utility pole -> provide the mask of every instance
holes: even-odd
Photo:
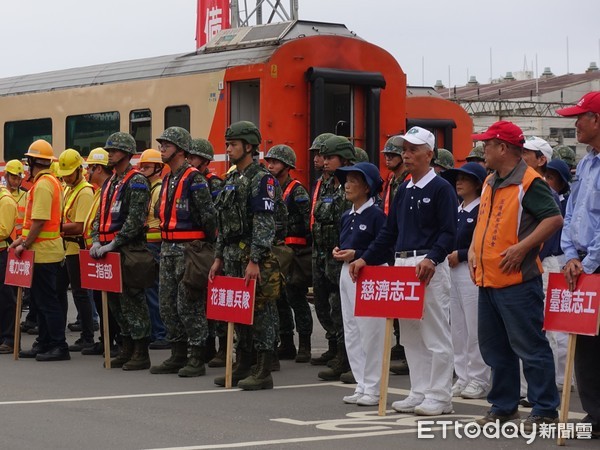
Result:
[[[248,6],[249,1],[253,0],[231,0],[231,24],[232,28],[243,27],[266,24],[283,21],[290,21],[298,19],[298,6],[299,0],[289,0],[287,9],[284,5],[284,0],[256,0],[253,6]],[[263,21],[266,16],[267,18],[266,22]]]

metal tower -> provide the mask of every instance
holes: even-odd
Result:
[[[252,6],[253,0],[231,0],[231,27],[233,28],[267,24],[280,21],[290,21],[298,19],[298,6],[299,0],[289,0],[289,6],[286,10],[282,0],[256,0]],[[263,19],[268,16],[267,21]]]

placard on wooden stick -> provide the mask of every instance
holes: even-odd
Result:
[[[17,258],[13,248],[7,249],[7,263],[5,275],[5,285],[18,286],[17,293],[17,300],[15,316],[14,338],[13,351],[13,360],[19,360],[19,353],[21,337],[21,332],[20,328],[21,316],[23,289],[31,287],[34,267],[34,251],[28,250],[23,250],[19,258]]]
[[[425,297],[425,285],[416,278],[416,267],[366,266],[361,270],[356,282],[355,316],[378,317],[386,319],[386,328],[384,345],[379,407],[378,415],[386,416],[387,395],[389,380],[391,341],[391,336],[393,328],[393,318],[418,320],[422,319]]]
[[[255,296],[256,280],[252,280],[246,285],[244,278],[221,276],[216,276],[213,281],[208,283],[206,313],[208,319],[223,321],[228,322],[227,341],[225,386],[229,390],[232,386],[232,363],[234,323],[253,325]]]

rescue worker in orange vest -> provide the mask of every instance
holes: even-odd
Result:
[[[110,135],[104,147],[109,155],[109,168],[114,168],[114,175],[103,185],[100,196],[100,204],[93,224],[92,235],[93,243],[89,254],[96,259],[102,258],[107,252],[126,252],[131,256],[145,252],[145,226],[150,198],[150,187],[147,178],[133,168],[130,162],[131,158],[136,151],[136,141],[129,133],[117,132]],[[151,365],[148,350],[151,327],[148,309],[143,288],[133,284],[133,279],[123,276],[123,290],[121,294],[108,293],[109,305],[121,329],[122,343],[119,353],[111,362],[111,367],[126,370],[147,370]]]
[[[62,229],[63,239],[66,244],[66,264],[61,268],[57,282],[57,293],[66,315],[68,306],[67,291],[70,283],[74,302],[78,313],[78,318],[81,324],[81,336],[69,347],[70,351],[78,352],[94,344],[94,329],[92,304],[87,290],[81,287],[80,273],[79,250],[85,248],[83,235],[84,223],[93,203],[93,191],[92,187],[83,176],[83,159],[75,149],[67,149],[60,154],[58,164],[58,174],[67,186],[64,192],[64,204]]]
[[[191,137],[188,131],[180,127],[168,127],[158,139],[162,161],[170,167],[171,172],[164,178],[161,190],[159,212],[162,239],[160,269],[160,286],[159,293],[161,317],[166,325],[169,340],[171,344],[171,356],[161,364],[150,369],[152,374],[163,374],[176,373],[181,377],[195,377],[205,375],[206,370],[204,349],[208,335],[208,326],[206,316],[206,288],[199,291],[192,291],[184,281],[185,258],[184,251],[191,243],[212,244],[216,238],[216,213],[211,197],[207,181],[201,173],[190,165],[186,158],[191,145]],[[215,251],[211,251],[211,258]]]
[[[146,225],[147,227],[146,235],[147,247],[154,257],[157,263],[160,264],[160,253],[161,241],[160,220],[158,216],[158,209],[160,205],[160,194],[162,183],[161,177],[164,165],[162,161],[160,151],[153,149],[146,149],[142,154],[139,161],[139,169],[141,173],[147,177],[151,185],[150,190],[151,197]],[[167,339],[167,333],[166,328],[160,316],[159,303],[159,280],[157,277],[153,286],[145,290],[147,304],[148,304],[152,330],[151,337],[150,349],[169,349],[171,346]]]
[[[104,184],[113,174],[112,169],[108,167],[109,161],[108,152],[102,148],[98,147],[90,151],[86,161],[87,165],[87,180],[94,188],[94,192],[93,201],[85,221],[83,235],[86,249],[90,249],[93,243],[91,234],[93,222],[97,214],[100,203],[101,188]],[[105,338],[103,325],[104,317],[100,313],[100,342],[96,342],[93,346],[84,348],[81,351],[82,355],[103,355],[104,347],[103,343]],[[117,347],[115,341],[120,332],[120,328],[113,314],[109,309],[109,338],[111,349],[111,356],[116,356]],[[102,311],[102,300],[101,291],[93,291],[90,292],[97,311]]]
[[[34,358],[38,361],[52,361],[69,360],[70,356],[65,337],[66,319],[58,298],[56,285],[58,273],[65,256],[62,237],[60,232],[63,202],[63,192],[61,184],[51,173],[49,168],[54,156],[52,146],[44,140],[39,139],[31,144],[26,154],[33,184],[27,195],[27,203],[24,222],[21,236],[11,244],[16,256],[20,257],[23,250],[29,249],[35,252],[32,283],[30,290],[31,300],[37,306],[39,337],[30,350],[20,352],[21,358]]]
[[[528,385],[528,399],[532,404],[531,414],[521,424],[528,433],[543,423],[556,423],[559,398],[555,381],[555,367],[552,351],[542,329],[544,312],[544,293],[542,287],[542,266],[538,256],[541,244],[562,226],[563,220],[559,209],[542,177],[522,159],[524,139],[521,129],[511,122],[500,121],[491,125],[485,133],[473,135],[473,139],[484,142],[485,161],[488,168],[494,170],[483,185],[478,219],[468,256],[468,262],[472,279],[479,287],[478,323],[480,348],[484,361],[492,368],[492,386],[486,399],[492,405],[489,412],[477,422],[482,426],[490,422],[502,423],[519,418],[518,407],[520,398],[519,359],[523,364],[523,369]]]
[[[7,261],[7,249],[15,231],[15,226],[18,215],[17,208],[17,204],[8,189],[4,187],[0,187],[0,354],[8,354],[13,352],[14,340],[15,312],[15,296],[13,287],[4,284]]]

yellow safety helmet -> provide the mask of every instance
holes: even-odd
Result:
[[[58,168],[57,172],[58,176],[62,177],[71,175],[76,170],[83,165],[83,159],[80,154],[76,150],[72,149],[67,149],[61,153],[58,160]]]
[[[151,148],[142,152],[139,162],[139,164],[145,163],[149,163],[164,164],[161,157],[161,153],[157,150]]]
[[[38,159],[43,159],[52,161],[55,158],[52,146],[46,141],[42,139],[38,139],[31,144],[25,156],[27,156]]]
[[[108,153],[103,147],[99,147],[90,151],[90,152],[86,161],[87,165],[97,164],[105,166],[109,165],[108,164]]]
[[[9,173],[16,176],[23,177],[24,173],[24,167],[20,160],[14,159],[9,161],[8,161],[5,166],[5,172]]]
[[[52,162],[49,168],[51,172],[55,177],[59,178],[58,172],[59,168],[59,164],[58,161],[54,161],[56,162]]]

